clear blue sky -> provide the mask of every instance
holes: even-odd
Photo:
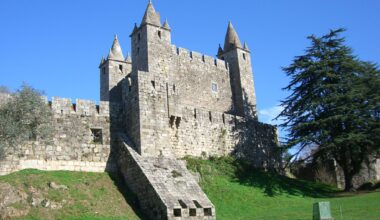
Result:
[[[167,18],[172,29],[172,41],[175,45],[215,56],[219,43],[223,43],[228,21],[232,21],[242,41],[246,41],[251,49],[258,106],[261,113],[261,120],[266,121],[277,111],[275,107],[286,94],[280,89],[289,82],[280,68],[290,64],[294,56],[300,55],[308,44],[306,37],[311,34],[321,35],[334,28],[344,27],[349,30],[345,33],[347,42],[361,59],[380,63],[380,1],[376,0],[286,0],[190,0],[186,1],[162,0],[153,0],[156,10],[160,12],[162,20]],[[98,66],[101,56],[106,56],[111,45],[114,34],[118,34],[124,54],[131,50],[129,36],[135,22],[140,23],[147,4],[147,0],[115,0],[111,1],[85,0],[63,0],[59,1],[43,0],[13,0],[0,3],[0,84],[16,89],[24,82],[44,91],[48,97],[55,96],[99,100],[99,87]]]

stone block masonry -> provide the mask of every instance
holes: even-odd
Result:
[[[255,166],[274,169],[280,166],[280,156],[276,150],[278,146],[276,127],[259,122],[256,113],[256,96],[254,88],[250,52],[246,44],[242,45],[232,24],[228,25],[224,48],[219,47],[216,58],[175,46],[171,42],[171,29],[167,20],[162,26],[159,16],[150,1],[141,23],[133,28],[131,35],[131,56],[124,57],[120,44],[116,35],[107,58],[102,58],[99,66],[100,88],[100,102],[98,106],[92,101],[79,99],[74,103],[69,99],[55,97],[49,102],[54,116],[54,137],[49,144],[44,144],[38,140],[29,142],[17,150],[9,153],[5,161],[0,162],[0,175],[26,168],[34,168],[48,170],[101,171],[120,169],[128,185],[137,196],[141,207],[151,219],[216,219],[215,209],[180,159],[186,156],[222,156],[233,154],[250,162]]]
[[[116,170],[114,163],[110,159],[111,148],[110,137],[110,129],[109,102],[101,102],[99,106],[96,106],[94,101],[77,99],[76,103],[72,103],[70,99],[53,97],[51,102],[48,102],[53,112],[53,139],[46,143],[39,140],[31,141],[20,147],[15,151],[13,150],[7,153],[6,158],[0,162],[0,176],[15,171],[28,168],[32,168],[44,170],[65,170],[80,171],[103,172],[106,170]]]
[[[216,219],[215,208],[194,179],[192,175],[186,168],[185,162],[174,158],[160,156],[156,157],[149,156],[144,158],[136,152],[129,144],[131,143],[124,138],[121,138],[118,156],[118,165],[130,189],[137,195],[142,211],[151,219]]]

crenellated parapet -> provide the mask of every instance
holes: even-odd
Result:
[[[223,71],[228,71],[229,67],[228,63],[224,60],[223,60],[207,55],[184,48],[178,47],[176,45],[172,45],[172,51],[171,49],[172,54],[176,56],[180,61],[192,63],[190,64],[195,65],[202,65],[207,66],[211,68],[215,68],[219,69]]]
[[[106,101],[100,101],[99,105],[97,105],[95,101],[91,100],[78,99],[74,102],[73,103],[71,98],[52,97],[51,101],[47,103],[51,106],[52,111],[56,114],[66,115],[71,114],[76,114],[86,116],[109,116],[110,102]]]

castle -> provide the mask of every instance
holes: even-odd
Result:
[[[0,162],[0,175],[27,168],[35,168],[47,170],[67,170],[100,172],[117,170],[121,172],[128,186],[138,197],[141,208],[150,219],[215,219],[216,215],[214,206],[200,188],[192,175],[186,168],[185,162],[180,159],[186,156],[207,157],[233,154],[248,161],[254,166],[272,169],[280,166],[280,161],[276,127],[259,122],[257,116],[256,101],[250,51],[246,43],[242,44],[232,24],[228,24],[224,47],[219,46],[216,58],[181,48],[171,44],[171,29],[167,20],[162,25],[159,13],[155,11],[153,4],[149,2],[140,25],[135,25],[130,36],[131,40],[131,56],[124,57],[117,36],[114,41],[107,57],[102,59],[100,65],[100,102],[97,106],[94,101],[84,100],[77,100],[74,105],[70,99],[52,97],[50,104],[54,114],[54,138],[52,144],[46,145],[36,140],[22,146],[18,152],[9,153],[5,161]]]

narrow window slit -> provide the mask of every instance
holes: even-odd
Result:
[[[183,209],[187,208],[187,205],[182,201],[184,200],[178,200],[179,203]]]

